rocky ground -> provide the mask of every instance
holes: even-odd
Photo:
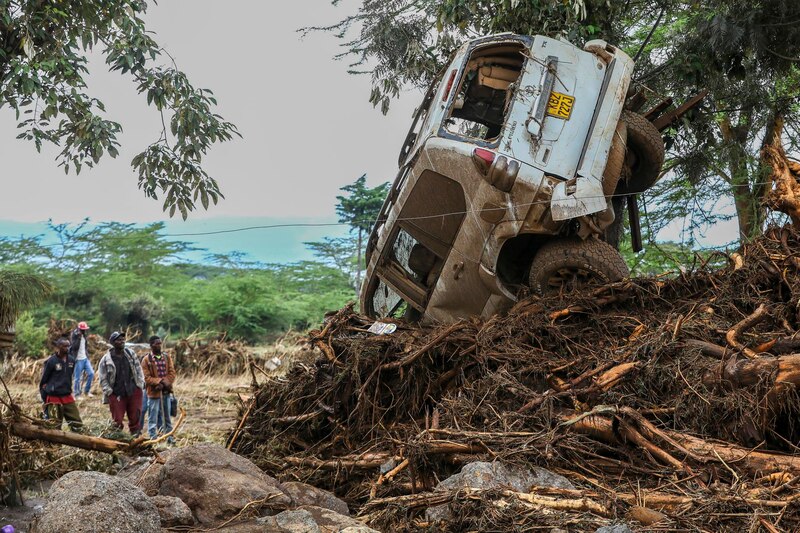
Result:
[[[349,516],[347,504],[330,493],[299,482],[281,483],[266,474],[251,462],[217,444],[196,444],[167,450],[155,458],[142,458],[131,463],[114,476],[97,472],[72,471],[56,481],[50,489],[45,504],[35,513],[30,528],[30,533],[97,532],[134,533],[156,533],[168,528],[184,531],[195,530],[211,530],[241,533],[258,532],[288,533],[293,532],[327,532],[368,533],[376,531]]]
[[[102,472],[115,472],[123,466],[122,462],[102,453],[85,451],[62,446],[20,441],[12,443],[12,452],[22,457],[18,473],[27,487],[23,492],[25,505],[20,507],[0,507],[0,527],[9,524],[14,525],[18,531],[27,531],[27,524],[33,516],[36,508],[44,504],[49,488],[57,478],[71,471],[91,469]],[[204,374],[181,381],[177,388],[181,405],[187,412],[186,420],[176,436],[178,446],[188,446],[194,443],[222,443],[235,423],[237,406],[241,398],[247,399],[249,389],[247,376],[216,376]],[[78,404],[89,434],[114,436],[109,424],[110,417],[107,405],[103,405],[96,386],[93,398],[86,398]],[[34,416],[38,414],[39,403],[35,391],[35,382],[31,379],[22,379],[8,383],[11,395],[24,412]]]
[[[378,533],[359,519],[352,517],[347,504],[330,492],[296,481],[281,482],[266,474],[251,462],[217,444],[195,444],[167,450],[152,458],[143,457],[131,462],[116,475],[87,471],[73,471],[61,477],[50,487],[46,499],[29,502],[22,512],[16,509],[17,531],[33,533],[93,532],[134,533],[157,533],[161,531],[216,531],[237,533]],[[525,492],[532,486],[575,491],[575,487],[568,479],[542,468],[523,468],[488,462],[474,462],[464,466],[460,472],[441,482],[432,495],[448,494],[452,491],[512,491]],[[427,508],[425,520],[452,522],[457,519],[448,505],[444,503]],[[597,528],[596,533],[630,533],[631,529],[622,523]],[[565,530],[547,528],[553,533]]]

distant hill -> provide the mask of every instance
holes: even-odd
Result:
[[[313,226],[321,224],[336,224],[336,219],[279,218],[259,217],[226,217],[191,220],[170,220],[165,222],[166,226],[164,233],[172,239],[190,242],[203,250],[186,254],[186,258],[194,262],[204,262],[208,254],[228,254],[232,252],[241,252],[247,255],[247,259],[267,263],[286,263],[314,259],[313,254],[304,246],[304,242],[321,240],[327,236],[333,237],[342,236],[347,233],[347,227],[342,225]],[[45,244],[56,243],[53,233],[48,228],[47,222],[21,222],[0,220],[0,237],[17,238],[21,236],[29,236],[44,235]],[[242,228],[259,228],[242,231],[202,235],[178,235],[183,234],[208,233],[233,230]],[[262,226],[289,226],[266,228]]]

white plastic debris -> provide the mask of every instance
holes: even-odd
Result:
[[[267,360],[265,364],[266,368],[270,371],[274,370],[280,366],[281,366],[282,362],[282,360],[276,356],[275,356]]]
[[[387,335],[395,332],[397,328],[397,325],[393,323],[386,323],[375,321],[368,329],[368,331],[374,334],[379,335]]]

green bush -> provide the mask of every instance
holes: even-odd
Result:
[[[36,357],[44,355],[47,350],[47,327],[43,325],[37,325],[31,313],[25,311],[18,319],[16,323],[16,336],[14,342],[14,350],[23,356]]]

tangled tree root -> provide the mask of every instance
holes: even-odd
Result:
[[[408,531],[431,526],[446,530],[511,528],[544,523],[582,529],[625,516],[637,521],[654,511],[668,527],[732,530],[765,520],[777,530],[796,530],[800,525],[795,484],[800,478],[798,384],[800,380],[800,336],[800,270],[791,250],[800,250],[800,235],[791,227],[769,229],[763,238],[744,247],[721,268],[706,267],[671,279],[640,279],[611,284],[566,304],[556,298],[523,300],[507,316],[460,321],[448,326],[415,328],[399,322],[396,333],[377,337],[366,332],[372,321],[345,307],[311,335],[310,342],[320,353],[314,365],[297,365],[285,376],[258,384],[230,445],[276,476],[310,482],[344,496],[372,526]],[[568,477],[580,489],[566,494],[532,486],[530,494],[505,491],[432,492],[437,482],[475,459],[544,466]],[[423,510],[444,503],[450,507],[454,519],[443,525],[426,523]]]

